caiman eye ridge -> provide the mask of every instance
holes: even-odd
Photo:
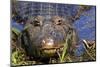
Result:
[[[32,21],[34,22],[34,26],[40,26],[40,24],[41,26],[40,21]]]

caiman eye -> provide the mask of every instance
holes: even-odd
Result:
[[[40,21],[35,21],[37,20],[33,21],[35,27],[36,26],[40,26],[41,25]]]
[[[43,22],[44,18],[41,16],[38,16],[34,17],[34,22],[33,20],[34,26],[41,26]]]
[[[58,20],[56,23],[57,25],[61,25],[62,24],[62,20]]]

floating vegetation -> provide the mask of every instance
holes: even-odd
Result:
[[[65,42],[64,47],[62,53],[59,53],[59,51],[57,51],[58,56],[59,56],[58,60],[53,58],[53,60],[51,57],[49,62],[50,64],[53,63],[60,63],[69,62],[82,61],[86,61],[93,60],[91,61],[96,60],[96,51],[95,53],[96,48],[95,41],[91,41],[83,40],[84,45],[83,43],[83,45],[85,49],[85,52],[82,56],[78,57],[73,56],[68,53],[67,54],[68,42],[67,41],[69,40],[66,40],[66,44]],[[12,66],[19,65],[27,65],[40,64],[44,64],[42,62],[38,62],[34,60],[30,60],[32,61],[26,59],[27,57],[25,52],[24,51],[24,50],[18,48],[14,51],[13,51],[11,56]]]
[[[63,44],[64,46],[62,53],[59,53],[59,51],[57,51],[58,57],[59,55],[60,63],[67,62],[72,62],[72,61],[69,56],[67,52],[68,52],[67,49],[68,51],[68,46],[69,42],[68,42],[71,37],[71,35],[68,35],[66,39],[66,42]],[[67,60],[64,59],[67,58]]]
[[[89,41],[83,40],[84,46],[86,52],[85,55],[86,53],[89,57],[89,60],[96,60],[96,45],[95,41]]]

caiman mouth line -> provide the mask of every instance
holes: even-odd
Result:
[[[63,46],[55,47],[51,47],[53,48],[48,47],[47,49],[47,47],[43,48],[40,48],[40,51],[46,56],[52,56],[56,55],[61,58],[61,56],[64,56],[66,52],[68,46],[66,45],[68,45],[67,42],[67,40],[65,43],[61,44],[59,44]]]
[[[51,57],[58,56],[59,57],[59,55],[57,53],[57,52],[62,53],[64,48],[65,47],[61,47],[59,48],[58,48],[54,49],[56,48],[45,49],[41,49],[40,52],[41,56],[47,57]]]
[[[40,48],[40,52],[41,51],[44,53],[50,54],[54,54],[58,52],[56,51],[63,51],[64,47],[65,46],[61,46],[59,47],[48,48],[44,47],[46,48]]]
[[[50,48],[48,47],[40,48],[40,50],[48,50],[59,49],[64,47],[65,46],[62,46],[58,47],[54,47]]]
[[[59,51],[63,51],[63,48],[65,47],[60,47],[62,48],[55,48],[47,49],[43,49],[43,51],[54,51],[55,52],[59,50]]]

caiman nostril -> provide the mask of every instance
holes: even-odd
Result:
[[[45,45],[52,46],[54,44],[54,40],[50,38],[49,38],[45,40],[42,40],[42,43]]]
[[[63,50],[64,45],[63,47],[63,45],[59,45],[55,44],[53,39],[51,38],[46,38],[48,39],[43,39],[42,42],[42,47],[39,49],[46,50],[53,50],[58,49]]]

